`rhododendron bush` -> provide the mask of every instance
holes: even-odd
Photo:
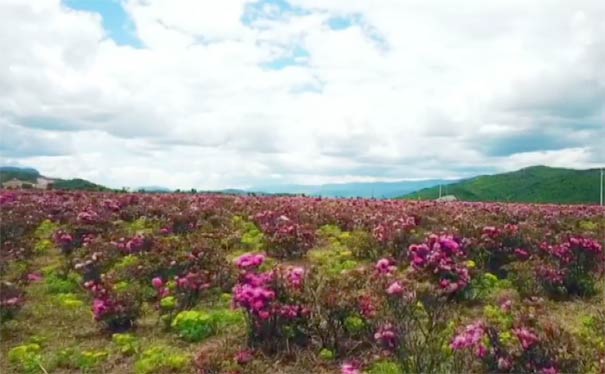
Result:
[[[15,191],[0,191],[1,229],[0,274],[0,314],[8,349],[42,341],[41,321],[52,311],[42,300],[67,317],[57,325],[75,324],[69,334],[73,346],[63,345],[65,336],[53,343],[63,354],[45,359],[54,352],[42,344],[35,365],[60,361],[74,345],[97,346],[111,344],[110,333],[127,331],[138,342],[126,360],[119,349],[107,349],[112,367],[131,372],[122,365],[144,366],[149,373],[167,367],[200,372],[261,373],[276,371],[304,372],[351,373],[400,372],[599,373],[605,371],[605,345],[602,338],[604,271],[605,208],[582,206],[314,198],[196,194],[153,194]],[[178,344],[175,348],[144,346],[157,339]],[[173,349],[197,350],[194,361]],[[152,361],[144,352],[160,352]],[[38,322],[25,329],[35,315]],[[80,329],[99,333],[77,334]],[[28,330],[36,337],[23,337]]]

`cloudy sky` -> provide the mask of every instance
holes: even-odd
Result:
[[[287,183],[313,183],[455,177],[512,170],[535,164],[588,168],[605,165],[605,0],[358,0],[30,0],[0,0],[0,164],[31,166],[50,176],[84,178],[113,187],[151,185],[174,187],[221,188]]]

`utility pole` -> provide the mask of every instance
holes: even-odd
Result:
[[[443,197],[442,196],[442,186],[440,183],[439,188],[439,198]]]
[[[601,168],[601,206],[603,206],[603,168]]]

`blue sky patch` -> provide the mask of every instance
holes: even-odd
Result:
[[[101,15],[103,22],[103,26],[107,33],[107,35],[119,45],[128,45],[137,48],[142,48],[143,44],[139,39],[136,34],[135,26],[119,0],[63,0],[63,4],[71,9],[97,13]]]
[[[278,58],[266,63],[262,64],[262,67],[267,69],[274,70],[280,70],[289,66],[301,65],[305,65],[310,55],[309,52],[300,46],[295,46],[292,51],[288,54],[284,56]]]

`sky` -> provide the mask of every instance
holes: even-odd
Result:
[[[605,166],[605,1],[599,0],[365,0],[63,0],[0,0],[0,164],[35,167],[48,177],[81,177],[110,187],[159,185],[171,188],[239,188],[286,183],[311,184],[433,178],[459,178],[511,170],[537,164],[578,168]]]

